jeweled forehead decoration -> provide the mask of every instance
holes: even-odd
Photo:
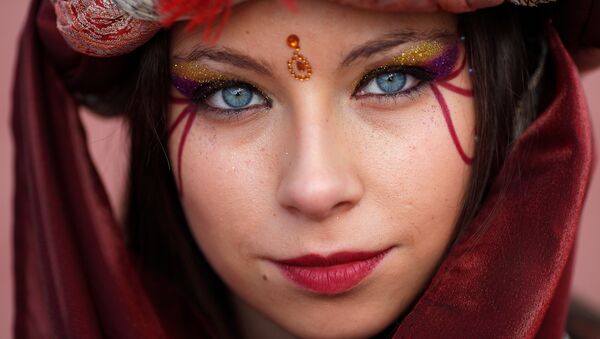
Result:
[[[291,75],[297,80],[302,81],[309,80],[312,75],[312,68],[307,58],[300,53],[300,40],[298,36],[294,34],[290,34],[287,39],[287,45],[292,48],[295,48],[292,57],[288,61],[287,65]]]

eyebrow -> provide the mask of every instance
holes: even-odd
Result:
[[[203,59],[208,59],[216,62],[229,64],[238,68],[247,69],[266,76],[272,76],[272,72],[271,72],[267,62],[261,60],[257,60],[241,53],[227,48],[216,48],[197,45],[191,51],[184,55],[179,55],[175,54],[173,57],[175,60],[191,62]]]
[[[359,58],[367,58],[375,54],[389,50],[397,46],[408,42],[447,39],[458,36],[457,34],[446,30],[438,30],[418,32],[407,30],[402,30],[389,33],[378,39],[369,41],[356,47],[348,53],[341,63],[342,68],[350,65]]]
[[[340,65],[343,67],[347,67],[357,60],[363,58],[367,58],[375,54],[389,50],[397,46],[408,42],[447,39],[456,37],[456,33],[445,30],[421,31],[417,32],[412,30],[401,30],[388,33],[375,40],[368,41],[356,47],[347,53]],[[174,54],[174,60],[191,62],[203,59],[208,59],[216,62],[229,64],[238,68],[247,69],[259,74],[272,77],[273,75],[270,69],[269,63],[262,60],[258,60],[239,52],[226,48],[207,47],[199,44],[186,54],[182,55]]]

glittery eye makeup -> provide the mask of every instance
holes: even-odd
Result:
[[[193,98],[201,86],[209,83],[222,82],[233,79],[234,78],[224,73],[220,73],[212,70],[204,65],[192,62],[179,62],[173,64],[171,67],[171,80],[174,87],[182,94],[188,98]]]
[[[185,97],[171,97],[171,103],[186,105],[184,109],[178,114],[168,130],[167,138],[170,138],[179,125],[184,123],[177,150],[177,176],[180,196],[183,196],[183,190],[181,168],[183,150],[190,131],[199,111],[214,121],[228,121],[238,119],[243,112],[255,110],[267,109],[271,107],[271,100],[251,84],[238,80],[234,77],[227,74],[214,71],[204,65],[194,62],[181,62],[172,64],[171,71],[171,84]]]
[[[416,43],[406,49],[398,55],[391,57],[387,63],[367,72],[355,84],[355,89],[351,97],[358,100],[371,100],[387,107],[397,107],[402,97],[418,97],[429,88],[438,102],[452,140],[460,156],[465,163],[470,165],[473,160],[465,152],[459,140],[452,120],[449,106],[442,91],[449,91],[465,97],[472,97],[472,91],[450,83],[462,73],[466,66],[466,59],[463,54],[461,63],[461,43],[457,39],[453,41],[432,40]],[[186,106],[175,118],[168,131],[168,139],[181,124],[183,126],[177,151],[178,171],[177,177],[181,196],[183,196],[183,189],[181,177],[181,165],[184,146],[194,121],[201,111],[209,120],[222,121],[234,120],[245,112],[268,109],[273,106],[271,100],[256,87],[230,74],[218,72],[200,63],[192,61],[184,61],[171,64],[171,83],[183,97],[173,97],[170,102]]]
[[[389,62],[368,72],[356,83],[353,98],[372,96],[379,96],[381,100],[388,100],[393,97],[413,95],[426,83],[447,77],[454,70],[459,54],[459,47],[457,42],[445,42],[437,40],[422,41],[391,58]]]
[[[432,74],[436,78],[443,78],[449,75],[454,68],[457,62],[459,54],[459,48],[458,43],[454,42],[450,43],[446,43],[436,40],[432,41],[424,41],[394,57],[392,63],[393,65],[412,66],[417,66],[421,67]]]
[[[216,120],[238,119],[243,112],[253,109],[270,107],[271,101],[257,88],[251,84],[226,73],[215,71],[202,64],[195,62],[182,62],[171,65],[171,83],[190,103],[195,103],[200,110],[209,118]]]
[[[461,64],[457,67],[459,55],[459,41],[451,44],[444,44],[438,41],[432,41],[430,42],[424,42],[404,52],[400,55],[394,58],[393,63],[403,65],[419,65],[432,74],[434,80],[430,81],[429,85],[435,97],[439,104],[450,134],[452,140],[462,160],[468,165],[472,164],[473,158],[467,155],[461,144],[455,129],[451,115],[450,109],[444,95],[441,90],[441,87],[460,96],[469,97],[473,96],[472,90],[463,88],[449,82],[458,77],[462,72],[466,66],[466,56],[463,56]]]
[[[462,61],[457,68],[460,52],[460,45],[458,41],[446,43],[436,40],[421,42],[414,46],[409,48],[393,58],[388,64],[378,67],[364,75],[358,83],[352,97],[357,99],[364,98],[395,106],[397,98],[409,96],[428,85],[439,105],[453,142],[461,159],[468,165],[472,164],[473,158],[467,155],[458,138],[446,99],[441,89],[447,90],[464,97],[473,97],[472,90],[463,88],[450,82],[455,79],[462,73],[466,66],[466,56],[462,56]]]

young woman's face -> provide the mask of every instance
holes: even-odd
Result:
[[[189,225],[203,254],[243,306],[293,334],[304,337],[350,337],[374,335],[404,313],[429,281],[451,240],[470,172],[469,161],[474,149],[474,110],[470,79],[463,62],[465,53],[453,16],[444,14],[397,14],[362,11],[324,1],[298,1],[297,11],[290,11],[276,1],[253,1],[237,6],[214,46],[203,42],[201,29],[189,33],[182,26],[172,29],[172,100],[169,116],[169,154]],[[295,49],[289,46],[288,37],[294,33],[299,39],[300,55],[291,61]],[[288,68],[289,59],[296,78]],[[310,74],[309,80],[296,79]]]

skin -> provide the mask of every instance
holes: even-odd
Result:
[[[373,96],[357,98],[352,96],[357,82],[370,70],[387,62],[418,42],[409,42],[355,61],[347,67],[339,67],[345,56],[356,46],[398,30],[417,32],[445,31],[456,35],[456,18],[450,14],[413,14],[369,12],[324,1],[298,1],[297,11],[291,12],[272,1],[253,1],[237,5],[214,48],[232,50],[259,60],[271,74],[261,73],[212,60],[197,60],[201,64],[221,74],[233,75],[256,86],[272,101],[272,106],[254,109],[231,120],[220,120],[200,106],[192,117],[174,126],[169,141],[169,154],[180,189],[186,188],[181,200],[190,227],[200,249],[231,291],[247,337],[280,337],[341,338],[366,337],[378,333],[403,314],[426,286],[453,238],[456,222],[471,169],[459,154],[450,134],[440,100],[427,82],[407,96],[385,101]],[[324,255],[341,251],[376,251],[392,248],[372,273],[355,288],[341,295],[325,296],[306,291],[286,279],[272,261],[290,258],[312,253]],[[472,97],[438,84],[458,141],[465,153],[472,156],[474,148],[474,107]],[[286,44],[287,35],[294,33],[301,38],[301,54],[307,57],[314,71],[309,81],[300,82],[291,76],[286,65],[293,52]],[[171,56],[174,62],[201,44],[202,30],[188,32],[179,25],[172,30]],[[183,110],[191,106],[173,86],[172,95],[178,98],[170,105],[169,122],[173,126]],[[467,67],[453,78],[438,81],[466,89],[471,88]]]

